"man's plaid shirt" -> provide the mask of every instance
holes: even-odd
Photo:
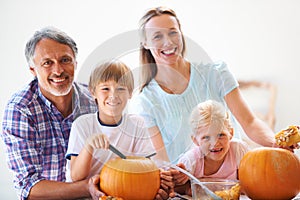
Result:
[[[96,112],[97,108],[94,101],[85,85],[76,83],[73,84],[73,111],[71,115],[65,118],[62,115],[51,102],[46,99],[41,93],[39,89],[37,80],[35,79],[22,90],[13,95],[6,107],[2,124],[2,132],[1,136],[6,146],[6,156],[9,168],[13,171],[15,188],[16,188],[21,199],[26,199],[32,186],[42,180],[46,180],[65,181],[65,173],[66,161],[65,156],[67,149],[69,135],[72,123],[78,116],[88,113]]]

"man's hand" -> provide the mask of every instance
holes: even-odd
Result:
[[[100,176],[98,175],[94,175],[96,176],[91,177],[89,180],[88,186],[90,194],[93,199],[94,200],[99,200],[100,197],[105,195],[104,193],[100,191]]]
[[[170,197],[175,197],[174,188],[174,184],[172,174],[170,171],[166,171],[162,169],[159,170],[161,170],[160,174],[161,180],[161,185],[159,190],[157,194],[155,199],[158,200],[165,200],[169,198]]]

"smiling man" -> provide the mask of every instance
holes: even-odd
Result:
[[[65,171],[66,161],[65,156],[67,149],[70,130],[73,121],[80,115],[96,111],[96,105],[88,90],[86,85],[80,84],[74,82],[74,73],[77,64],[76,60],[77,50],[76,44],[73,39],[60,30],[51,27],[47,27],[36,32],[26,45],[25,54],[29,66],[30,72],[34,75],[34,79],[26,86],[11,97],[6,107],[3,120],[1,137],[5,143],[8,166],[12,171],[14,175],[14,185],[18,193],[20,199],[76,199],[90,196],[88,184],[88,180],[81,181],[74,183],[65,183]]]

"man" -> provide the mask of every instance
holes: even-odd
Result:
[[[27,42],[25,52],[30,71],[35,77],[28,85],[18,92],[14,94],[7,104],[2,125],[3,128],[1,136],[6,146],[6,154],[9,168],[13,171],[14,177],[14,184],[20,199],[76,199],[86,197],[90,197],[90,192],[99,195],[97,188],[90,179],[90,185],[87,180],[71,183],[65,183],[65,170],[66,162],[65,155],[67,148],[70,129],[74,119],[80,115],[96,111],[96,105],[85,85],[74,82],[74,74],[77,64],[76,59],[77,51],[76,42],[62,31],[48,27],[36,32],[31,39]]]

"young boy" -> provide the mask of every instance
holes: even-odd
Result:
[[[76,181],[85,179],[94,175],[99,174],[104,163],[117,156],[107,149],[110,143],[127,156],[145,156],[155,152],[155,151],[142,118],[136,115],[123,113],[126,106],[127,102],[131,97],[133,91],[134,83],[132,72],[124,63],[117,61],[113,61],[104,63],[95,68],[90,77],[89,84],[89,89],[97,104],[99,112],[83,115],[76,119],[73,124],[71,130],[66,158],[70,159],[67,165],[67,181]]]
[[[234,131],[230,123],[229,116],[222,104],[211,100],[198,104],[193,110],[191,114],[190,121],[191,127],[193,132],[191,137],[196,146],[184,154],[178,161],[180,167],[184,168],[198,178],[216,178],[236,180],[238,179],[238,166],[241,159],[248,150],[245,144],[241,140],[232,139]],[[176,189],[178,192],[190,194],[190,184],[185,176],[179,173],[180,174],[174,175],[174,179],[179,181],[175,182],[177,186],[181,186]]]

